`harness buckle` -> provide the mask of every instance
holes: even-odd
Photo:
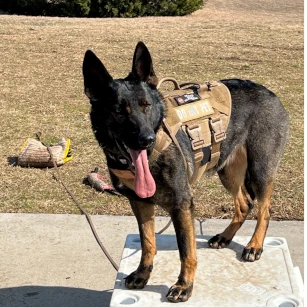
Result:
[[[225,138],[226,140],[226,135],[225,131],[222,126],[222,122],[220,118],[218,117],[216,118],[211,118],[209,121],[210,126],[213,132],[213,137],[215,142],[217,143],[223,141]]]
[[[192,140],[191,142],[192,148],[193,150],[197,150],[202,148],[205,142],[201,134],[201,127],[198,125],[194,125],[192,126],[188,126],[187,125],[186,130],[189,136]]]

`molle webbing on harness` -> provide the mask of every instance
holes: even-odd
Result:
[[[191,184],[198,180],[206,170],[213,168],[218,162],[220,155],[220,142],[226,138],[226,134],[231,112],[231,97],[228,88],[220,82],[197,83],[193,82],[186,83],[179,85],[175,79],[171,78],[162,78],[158,84],[158,90],[162,83],[170,81],[174,84],[174,90],[162,93],[167,109],[167,114],[165,121],[164,129],[157,134],[157,144],[159,144],[159,152],[161,152],[160,148],[167,148],[170,143],[169,140],[163,133],[171,136],[176,134],[180,128],[189,136],[194,154],[195,164],[195,170],[193,174],[189,174],[189,181]],[[180,151],[182,152],[178,142],[175,142]],[[164,138],[168,141],[163,144]],[[154,157],[157,158],[157,152]]]

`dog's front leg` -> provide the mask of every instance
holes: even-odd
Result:
[[[125,284],[127,288],[132,289],[140,289],[144,288],[148,281],[151,273],[153,269],[153,259],[156,253],[156,246],[154,228],[154,205],[146,204],[134,201],[130,201],[133,211],[137,219],[140,235],[142,251],[141,261],[137,270],[132,273],[128,276],[126,278]]]
[[[193,210],[193,204],[191,199],[191,202],[181,205],[179,209],[174,209],[171,211],[171,215],[174,226],[176,233],[181,263],[181,269],[179,277],[177,282],[169,290],[167,297],[170,302],[184,302],[188,300],[192,293],[195,273],[197,265],[196,250],[195,231],[194,227]]]

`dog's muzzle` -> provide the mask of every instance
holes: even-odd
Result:
[[[142,149],[149,149],[154,143],[156,139],[156,137],[154,133],[149,133],[151,134],[140,134],[138,138],[138,141]]]

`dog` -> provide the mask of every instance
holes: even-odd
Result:
[[[142,254],[139,267],[126,278],[125,284],[128,289],[142,289],[147,283],[153,268],[153,261],[156,251],[154,224],[154,205],[159,204],[170,214],[176,233],[181,264],[181,270],[177,281],[169,290],[167,297],[170,302],[183,302],[188,300],[192,293],[194,277],[197,265],[195,233],[193,215],[194,206],[188,179],[188,174],[183,155],[173,142],[156,160],[148,162],[156,140],[156,135],[161,126],[166,110],[162,97],[157,88],[158,79],[154,71],[151,54],[143,42],[139,42],[136,46],[132,63],[132,70],[125,79],[113,79],[105,67],[92,51],[86,51],[83,63],[84,90],[91,103],[90,115],[93,132],[106,157],[108,169],[126,170],[133,169],[135,175],[133,188],[125,186],[111,170],[109,175],[116,190],[128,198],[138,223],[142,249]],[[289,122],[288,115],[277,96],[265,87],[248,80],[228,79],[220,81],[229,89],[232,100],[231,116],[226,139],[222,141],[220,150],[221,154],[216,169],[221,182],[233,197],[235,208],[235,215],[229,226],[221,233],[210,239],[208,243],[211,248],[222,248],[227,246],[243,223],[256,200],[259,208],[257,223],[253,236],[243,251],[242,259],[251,262],[260,259],[263,249],[263,244],[270,217],[270,200],[273,189],[273,183],[288,137]],[[189,165],[194,165],[193,154],[188,136],[179,128],[176,138]]]

